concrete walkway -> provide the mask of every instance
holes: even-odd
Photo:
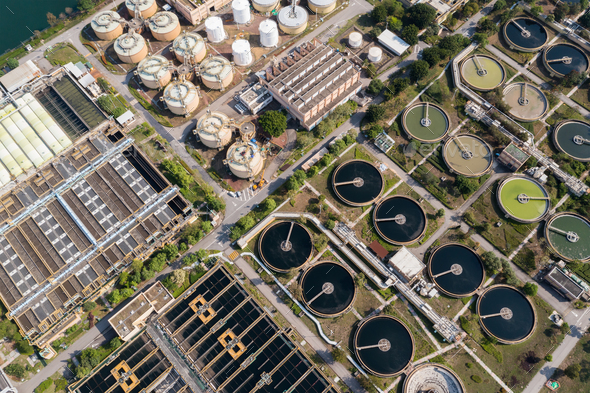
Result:
[[[509,393],[512,393],[512,390],[493,372],[475,353],[466,345],[462,342],[460,344],[465,350],[486,372],[503,388]]]

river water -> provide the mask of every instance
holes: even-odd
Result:
[[[0,55],[10,49],[20,46],[25,41],[32,36],[35,30],[41,31],[49,26],[46,14],[51,11],[57,18],[61,12],[65,12],[65,7],[72,7],[75,11],[77,2],[76,0],[0,0],[0,24],[4,33],[0,43]]]

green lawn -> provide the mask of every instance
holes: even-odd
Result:
[[[45,52],[48,61],[53,65],[62,65],[66,64],[70,62],[74,63],[80,62],[84,63],[86,62],[85,58],[78,53],[76,49],[75,50],[71,44],[60,43]]]

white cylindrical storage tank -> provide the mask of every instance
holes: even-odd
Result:
[[[275,9],[279,6],[279,0],[252,0],[252,4],[255,9],[260,12],[263,13],[269,12]]]
[[[139,17],[148,18],[152,16],[156,13],[157,9],[157,5],[156,0],[126,0],[125,3],[127,9],[129,13],[132,18]]]
[[[198,107],[199,103],[199,97],[197,88],[189,81],[177,80],[167,85],[164,91],[163,98],[169,110],[173,113],[179,115],[187,115]]]
[[[253,59],[249,42],[243,39],[233,41],[232,46],[232,51],[234,63],[239,66],[246,66],[252,63]]]
[[[238,24],[246,24],[250,22],[251,18],[250,9],[250,5],[248,0],[234,0],[232,3],[232,7],[234,19],[234,22]]]
[[[307,27],[308,15],[307,11],[303,7],[297,6],[290,6],[281,9],[278,15],[278,19],[281,30],[287,34],[294,35],[298,34],[304,31]]]
[[[233,130],[233,124],[228,116],[220,112],[210,112],[212,113],[207,113],[199,118],[197,122],[197,126],[194,132],[197,134],[201,142],[206,146],[210,148],[221,148],[230,142]]]
[[[382,56],[382,51],[380,48],[376,47],[372,47],[369,51],[368,56],[369,61],[374,62],[378,62],[381,60]]]
[[[253,143],[243,141],[239,141],[230,146],[227,153],[227,158],[225,162],[229,167],[233,174],[240,178],[252,178],[258,174],[262,169],[264,165],[264,161],[258,147]]]
[[[173,45],[173,50],[177,59],[181,62],[184,63],[186,57],[194,64],[201,62],[205,57],[207,52],[205,43],[203,37],[199,34],[195,32],[187,32],[185,31],[174,40]]]
[[[171,79],[171,72],[169,68],[169,61],[164,57],[160,55],[153,55],[145,58],[138,64],[137,73],[144,85],[151,89],[160,89],[167,85]]]
[[[113,11],[105,11],[99,13],[93,17],[91,24],[93,30],[97,37],[102,40],[109,41],[113,40],[119,36],[123,33],[123,25],[118,21],[124,21],[117,12]]]
[[[149,21],[149,27],[152,33],[153,37],[159,41],[170,41],[176,38],[181,33],[181,28],[178,17],[174,13],[165,11],[155,14]]]
[[[233,68],[229,61],[224,56],[213,56],[203,60],[199,68],[200,74],[203,84],[212,89],[221,90],[230,85],[233,79]]]
[[[279,34],[277,24],[272,20],[268,19],[261,22],[259,26],[260,40],[261,46],[266,47],[277,47],[279,40]]]
[[[114,48],[120,60],[125,63],[137,63],[146,57],[148,53],[148,48],[144,39],[141,35],[135,32],[131,32],[126,34],[119,36],[114,43]]]
[[[352,32],[349,36],[349,46],[352,48],[360,48],[362,44],[362,34],[358,32]]]
[[[216,16],[206,18],[205,25],[208,41],[212,43],[217,43],[222,41],[226,39],[227,35],[223,27],[223,23],[221,18]]]
[[[336,0],[308,0],[308,4],[310,9],[317,14],[325,14],[329,13],[335,9],[336,5]]]

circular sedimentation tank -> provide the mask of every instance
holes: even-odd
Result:
[[[490,91],[503,84],[506,78],[506,73],[502,64],[492,57],[485,55],[474,55],[467,58],[462,62],[461,69],[461,75],[463,80],[472,88],[479,91]]]
[[[470,248],[462,244],[456,243],[448,243],[437,248],[430,254],[428,262],[428,272],[434,283],[441,292],[449,296],[458,298],[472,296],[484,284],[485,274],[483,264],[478,254]]]
[[[278,7],[279,3],[279,0],[252,0],[252,6],[258,11],[263,14],[274,10]]]
[[[198,119],[195,131],[202,143],[209,148],[215,148],[219,149],[228,144],[231,140],[233,129],[234,128],[231,120],[228,116],[220,112],[211,112],[205,114]]]
[[[549,37],[547,31],[543,25],[532,18],[520,17],[509,20],[504,26],[503,31],[505,39],[511,49],[523,52],[534,52],[538,51],[544,47],[548,41]]]
[[[541,183],[534,179],[521,175],[514,175],[506,178],[500,182],[496,193],[499,206],[506,215],[515,220],[522,223],[531,223],[541,221],[550,209],[550,196]]]
[[[560,151],[579,161],[586,162],[590,161],[590,124],[576,120],[567,120],[558,124],[552,134],[552,138],[555,145]]]
[[[290,35],[294,35],[298,34],[302,32],[306,29],[308,20],[308,13],[304,8],[300,6],[295,5],[282,8],[279,12],[278,17],[279,26],[283,32]]]
[[[331,12],[335,9],[336,5],[336,0],[308,0],[308,5],[312,12],[316,13],[317,14],[327,14]]]
[[[509,112],[515,119],[525,122],[530,122],[538,120],[544,116],[549,107],[547,98],[541,90],[537,87],[528,83],[522,82],[509,84],[503,91],[504,96],[503,99],[511,108]]]
[[[341,315],[350,310],[354,302],[356,295],[356,289],[354,279],[352,273],[344,266],[338,263],[326,261],[315,264],[304,272],[300,281],[301,285],[303,302],[307,308],[315,314],[321,317],[335,317]]]
[[[386,315],[377,315],[364,320],[359,325],[355,333],[353,340],[353,347],[355,355],[363,367],[372,374],[381,377],[392,377],[401,373],[410,366],[414,355],[414,339],[408,328],[398,319],[394,317]]]
[[[279,273],[287,273],[292,269],[297,269],[304,265],[312,257],[313,249],[313,243],[311,234],[307,228],[301,224],[293,221],[279,221],[267,227],[260,236],[258,246],[259,253],[263,262],[272,270]]]
[[[230,85],[233,79],[233,69],[231,63],[224,56],[212,56],[202,61],[200,65],[200,73],[203,83],[208,87],[212,89],[221,90]]]
[[[384,182],[381,172],[373,164],[363,160],[354,159],[345,162],[338,166],[333,174],[331,184],[335,193],[344,203],[354,206],[364,206],[372,204],[383,192]]]
[[[469,177],[478,177],[487,173],[491,170],[493,162],[493,156],[491,147],[480,137],[470,134],[459,134],[448,139],[444,145],[443,150],[443,159],[451,171]]]
[[[156,13],[149,21],[149,27],[152,34],[155,39],[159,41],[170,41],[175,39],[181,33],[181,28],[178,17],[174,13],[166,11]]]
[[[169,110],[173,113],[179,115],[187,115],[196,109],[199,104],[199,96],[197,88],[193,83],[185,80],[177,80],[167,85],[164,91],[163,98]]]
[[[202,36],[195,32],[183,32],[173,41],[173,50],[176,57],[181,63],[184,63],[186,58],[194,64],[201,62],[205,57],[207,52],[204,40]]]
[[[543,62],[548,71],[552,76],[556,75],[560,77],[565,76],[571,72],[576,71],[580,73],[587,73],[590,62],[588,57],[582,49],[574,45],[565,43],[548,46],[543,55]]]
[[[425,212],[419,203],[409,197],[400,195],[395,195],[382,200],[375,208],[373,214],[373,222],[376,229],[380,236],[388,242],[395,245],[407,245],[418,241],[425,233],[427,226],[427,218]]]
[[[125,4],[131,17],[134,18],[140,16],[144,18],[148,18],[152,16],[156,13],[158,7],[157,6],[156,0],[126,0]]]
[[[148,53],[148,48],[144,39],[140,34],[132,31],[118,37],[115,41],[114,48],[117,55],[122,62],[131,64],[133,63],[137,63],[146,57]]]
[[[262,169],[264,165],[264,161],[259,149],[255,144],[244,141],[239,141],[231,145],[227,152],[226,161],[225,161],[234,175],[240,178],[249,179],[253,179]]]
[[[485,290],[478,298],[476,308],[480,323],[484,331],[489,335],[495,338],[500,342],[506,344],[514,344],[523,342],[531,336],[535,330],[536,320],[536,313],[533,305],[527,297],[521,292],[515,288],[501,284],[492,286]]]
[[[590,220],[578,214],[569,212],[564,212],[553,215],[548,221],[545,226],[545,237],[553,250],[563,259],[570,261],[578,260],[584,262],[590,261],[590,242],[587,240],[590,239]]]
[[[413,105],[406,109],[402,116],[402,125],[404,130],[410,138],[416,139],[421,142],[428,143],[433,143],[441,140],[448,134],[450,127],[450,121],[448,116],[444,110],[437,105],[431,103],[422,102]]]
[[[117,12],[113,11],[103,11],[94,16],[91,23],[91,26],[95,34],[99,39],[107,41],[111,41],[119,36],[123,33],[123,24],[121,23],[123,20]]]
[[[141,79],[142,83],[150,89],[160,89],[167,85],[171,79],[171,72],[169,68],[169,61],[164,57],[160,55],[153,55],[147,57],[140,62],[137,67],[137,73]]]
[[[403,393],[465,393],[467,392],[460,378],[448,367],[434,363],[427,363],[415,367],[404,380],[402,389]]]

